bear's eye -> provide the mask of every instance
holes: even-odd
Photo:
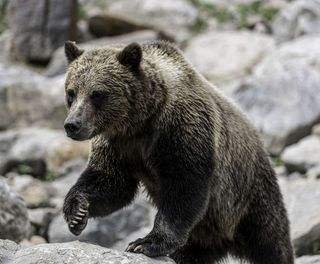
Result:
[[[108,97],[106,93],[101,91],[93,91],[90,96],[90,99],[93,104],[94,105],[98,107],[104,102],[107,98]]]
[[[72,104],[75,98],[75,92],[72,90],[67,90],[66,95],[68,107],[69,105],[69,108]]]

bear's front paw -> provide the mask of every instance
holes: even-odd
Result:
[[[64,217],[68,225],[70,232],[77,236],[81,234],[81,233],[85,228],[86,227],[89,216],[88,212],[89,204],[88,200],[87,199],[84,195],[78,194],[77,195],[71,196],[67,196],[64,203],[63,209]]]
[[[138,253],[142,253],[150,257],[165,256],[167,256],[171,254],[176,251],[179,247],[183,246],[185,244],[182,242],[178,242],[178,240],[174,237],[168,237],[167,235],[154,233],[155,234],[150,234],[148,235],[144,238],[137,239],[136,241],[130,243],[125,251],[129,252]]]

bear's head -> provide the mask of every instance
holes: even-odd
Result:
[[[65,85],[65,90],[66,94],[65,99],[66,105],[69,112],[64,124],[65,129],[68,136],[75,140],[83,140],[90,139],[100,134],[104,134],[108,137],[124,132],[134,121],[138,124],[137,118],[133,118],[134,112],[137,112],[137,103],[140,112],[137,116],[143,116],[144,111],[146,115],[147,110],[144,106],[143,94],[141,92],[147,84],[140,66],[142,59],[142,49],[139,44],[133,43],[127,46],[113,46],[101,49],[96,49],[85,51],[77,47],[74,42],[67,41],[65,45],[65,52],[68,63],[67,75]]]

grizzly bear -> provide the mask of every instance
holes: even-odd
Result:
[[[86,226],[88,218],[106,216],[126,206],[132,202],[140,185],[146,189],[152,202],[158,209],[152,230],[148,235],[129,244],[127,251],[144,254],[151,257],[168,255],[179,264],[217,263],[229,255],[257,264],[290,264],[294,262],[287,215],[274,171],[256,131],[241,111],[201,75],[194,68],[185,58],[180,50],[170,43],[157,41],[148,43],[112,46],[84,51],[71,42],[66,42],[65,51],[68,62],[68,67],[65,85],[67,106],[69,113],[64,125],[67,135],[74,140],[84,140],[91,139],[92,145],[87,167],[65,198],[63,211],[70,230],[74,235],[79,235]]]

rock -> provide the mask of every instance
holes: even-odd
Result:
[[[10,173],[6,174],[7,178],[7,182],[13,190],[19,193],[25,201],[28,208],[36,208],[41,207],[52,206],[50,202],[50,198],[54,195],[56,195],[56,191],[54,187],[50,183],[41,181],[29,175],[20,175],[16,173]],[[38,214],[37,217],[41,215]]]
[[[320,166],[320,136],[312,135],[301,140],[297,143],[286,148],[285,149],[281,156],[281,158],[285,164],[286,167],[289,172],[298,171],[304,173],[311,168],[315,166]]]
[[[66,116],[66,110],[64,102],[64,76],[58,76],[52,79],[48,79],[23,67],[11,65],[10,66],[0,63],[0,130],[16,127],[20,127],[29,126],[33,124],[55,128],[62,128],[64,119]]]
[[[267,54],[274,49],[274,41],[269,36],[242,31],[219,32],[215,31],[206,32],[194,38],[185,50],[185,54],[199,71],[207,78],[215,84],[220,84],[238,79],[246,76],[259,61]]]
[[[320,100],[319,86],[320,78],[320,35],[302,37],[294,41],[280,45],[278,49],[273,52],[263,59],[254,69],[252,76],[246,79],[240,87],[234,94],[234,98],[245,112],[253,123],[261,132],[266,146],[272,154],[277,155],[282,151],[285,146],[292,144],[310,133],[312,127],[320,118],[320,104],[315,103]]]
[[[316,255],[314,256],[304,256],[296,259],[296,264],[316,264],[320,263],[320,255]]]
[[[60,139],[62,140],[58,140],[52,143],[49,148],[47,154],[46,161],[48,165],[48,169],[54,173],[59,174],[63,168],[64,163],[72,161],[79,159],[86,160],[89,154],[89,148],[90,143],[89,141],[81,142],[77,142],[69,139],[65,137]],[[77,166],[83,165],[83,162]]]
[[[320,124],[315,125],[312,129],[312,133],[317,136],[320,136]]]
[[[21,193],[20,193],[22,197],[25,201],[28,208],[34,208],[45,207],[49,206],[50,194],[49,186],[48,186],[44,183],[38,180],[35,180],[32,185],[29,185],[22,189]]]
[[[80,174],[85,168],[87,163],[87,160],[85,159],[74,159],[64,162],[60,169],[61,173],[61,175],[65,176],[71,173],[76,172]],[[60,178],[61,180],[61,177]]]
[[[14,242],[9,240],[4,240],[0,239],[0,263],[6,264],[7,263],[12,263],[12,262],[14,258],[14,254],[19,250],[20,246]]]
[[[17,242],[21,241],[29,235],[30,225],[27,214],[27,209],[25,204],[21,197],[16,193],[12,191],[4,179],[5,178],[0,177],[0,239],[8,239],[13,240]],[[1,259],[1,253],[0,255],[0,261]]]
[[[131,233],[127,236],[123,237],[124,238],[120,240],[113,244],[112,247],[114,249],[121,250],[121,251],[125,250],[129,243],[136,240],[137,238],[141,238],[144,237],[152,230],[156,213],[157,213],[157,211],[154,207],[150,207],[149,205],[149,210],[145,216],[148,221],[146,221],[144,226],[139,229],[138,230]],[[139,198],[142,199],[144,198]]]
[[[180,42],[186,39],[190,36],[192,26],[196,23],[197,17],[197,9],[185,0],[175,0],[173,5],[171,0],[164,0],[160,1],[156,0],[119,0],[111,4],[108,8],[108,13],[122,18],[128,21],[132,21],[133,24],[144,25],[153,28],[157,31],[161,31],[178,42]]]
[[[10,56],[10,47],[12,36],[12,32],[9,30],[7,30],[0,34],[0,61],[7,64],[12,63],[12,59]]]
[[[306,254],[313,254],[312,249],[317,248],[319,251],[319,244],[315,242],[320,240],[320,217],[319,213],[320,209],[320,205],[318,201],[320,200],[320,181],[316,180],[294,179],[281,177],[279,182],[281,188],[291,224],[291,233],[293,242],[297,255]]]
[[[80,236],[75,236],[69,231],[66,223],[61,214],[51,222],[48,235],[50,243],[61,242],[67,242],[77,240],[89,242],[103,246],[110,247],[116,242],[122,240],[128,236],[128,235],[149,224],[151,220],[149,219],[148,214],[150,206],[147,202],[142,202],[140,203],[136,203],[107,217],[94,219],[90,219],[86,228]]]
[[[274,21],[273,26],[273,32],[275,37],[278,42],[282,42],[290,40],[299,37],[299,36],[314,33],[320,33],[320,2],[317,0],[297,0],[299,1],[294,1],[281,11]]]
[[[31,244],[34,245],[44,244],[48,242],[42,237],[40,236],[32,236],[30,239]]]
[[[84,49],[89,49],[101,47],[114,44],[128,44],[132,42],[141,42],[157,40],[162,38],[157,32],[149,30],[145,30],[143,31],[139,31],[119,36],[113,37],[107,37],[89,41],[85,43],[79,44],[79,48],[80,47]],[[53,57],[49,64],[47,69],[44,75],[50,77],[65,73],[67,67],[67,63],[64,52],[64,47],[60,47],[53,55]]]
[[[12,260],[14,264],[41,264],[45,263],[56,264],[64,263],[81,264],[123,264],[127,263],[134,264],[161,264],[170,263],[175,264],[172,260],[166,257],[155,258],[151,259],[141,254],[136,254],[117,251],[95,245],[79,242],[78,241],[66,243],[47,244],[43,244],[30,247],[21,247],[10,241],[4,240],[0,240],[0,261],[2,256],[3,261]],[[0,263],[6,263],[5,261]]]
[[[114,36],[123,34],[127,34],[136,31],[149,29],[149,28],[143,25],[135,24],[122,18],[108,14],[105,14],[101,15],[96,15],[91,17],[88,21],[88,25],[90,33],[99,38],[107,36]]]
[[[35,180],[35,178],[30,175],[21,175],[14,172],[10,172],[5,175],[7,179],[7,182],[10,186],[15,192],[19,193],[25,188],[30,185],[32,185]]]
[[[75,39],[76,35],[76,27],[77,1],[71,0],[51,0],[38,2],[37,0],[24,1],[22,0],[11,0],[8,5],[8,10],[9,26],[13,32],[12,47],[16,56],[25,60],[33,62],[45,62],[49,60],[54,50],[63,45],[64,41],[71,39]]]
[[[51,185],[56,191],[56,196],[63,198],[65,197],[69,190],[75,183],[81,174],[81,171],[83,170],[76,171],[70,172],[70,173],[64,176],[60,177],[51,183]]]
[[[318,165],[313,167],[307,171],[306,176],[309,179],[320,179],[320,165]]]
[[[0,133],[0,142],[1,146],[0,151],[0,173],[4,174],[9,171],[15,170],[23,174],[27,173],[42,178],[49,177],[51,178],[60,173],[60,168],[63,163],[67,161],[79,158],[87,158],[89,150],[88,141],[82,142],[76,142],[66,137],[63,131],[44,128],[34,128],[15,129]],[[40,166],[42,170],[37,169]]]
[[[36,229],[36,233],[43,237],[47,237],[48,235],[48,231],[49,225],[52,220],[58,213],[59,212],[57,208],[38,208],[34,209],[28,209],[28,217],[31,223],[35,228]]]

